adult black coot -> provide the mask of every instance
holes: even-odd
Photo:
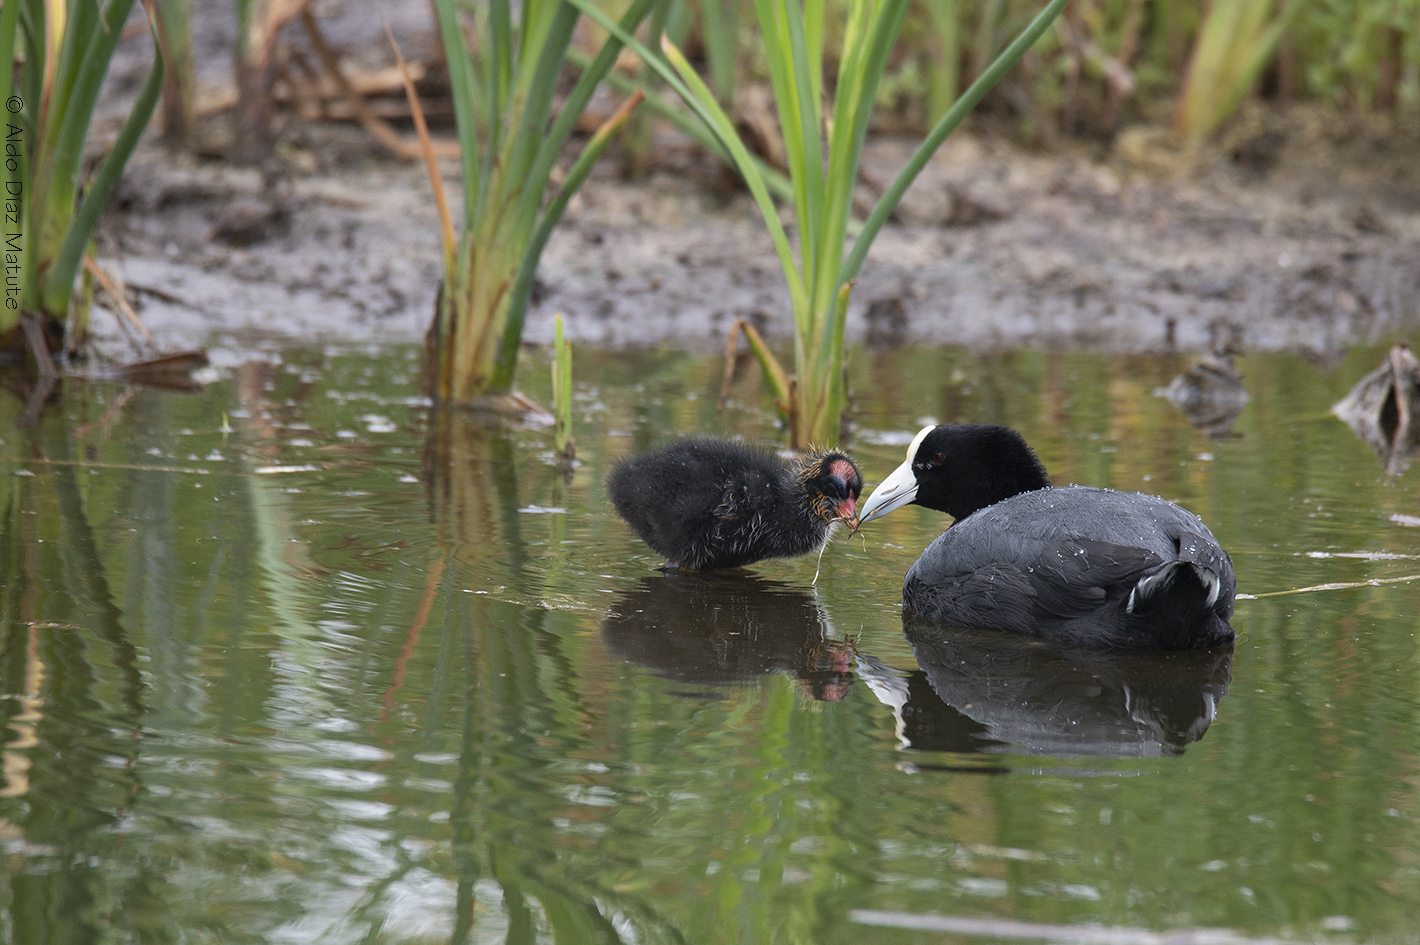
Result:
[[[714,439],[694,437],[619,461],[608,479],[608,491],[616,510],[649,546],[667,558],[669,567],[708,569],[739,567],[764,559],[797,556],[820,549],[836,522],[852,520],[862,488],[861,474],[851,459],[840,451],[814,451],[788,462],[770,450]]]
[[[1231,641],[1235,581],[1230,558],[1197,516],[1159,497],[1080,486],[1051,487],[1044,467],[1020,435],[1007,427],[975,424],[949,424],[924,428],[908,447],[906,459],[865,500],[858,526],[910,503],[951,514],[957,521],[931,544],[908,571],[903,590],[904,610],[939,623],[1028,634],[1078,645],[1180,649],[1211,646]]]

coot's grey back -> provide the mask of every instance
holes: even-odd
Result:
[[[1151,631],[1137,626],[1129,596],[1139,581],[1177,561],[1189,562],[1217,576],[1218,590],[1208,622],[1216,627],[1193,645],[1231,639],[1230,617],[1236,587],[1231,562],[1205,524],[1193,514],[1159,497],[1081,486],[1068,486],[1023,493],[974,512],[937,537],[908,572],[904,586],[904,601],[909,609],[937,621],[1108,645],[1141,645],[1132,638]]]

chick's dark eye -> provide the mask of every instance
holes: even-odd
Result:
[[[847,497],[848,493],[848,488],[846,483],[841,479],[837,477],[830,477],[825,484],[824,492],[828,497],[840,500]]]

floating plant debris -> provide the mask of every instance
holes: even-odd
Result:
[[[1420,428],[1412,421],[1420,397],[1420,363],[1405,342],[1393,347],[1379,367],[1361,379],[1342,400],[1333,405],[1332,413],[1349,425],[1356,435],[1367,443],[1382,461],[1387,475],[1400,475],[1406,470],[1412,457],[1420,450]]]

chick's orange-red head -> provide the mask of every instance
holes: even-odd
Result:
[[[827,522],[850,521],[855,517],[857,501],[862,491],[863,482],[859,470],[849,457],[837,451],[828,451],[810,455],[802,469],[801,476],[815,514]]]

